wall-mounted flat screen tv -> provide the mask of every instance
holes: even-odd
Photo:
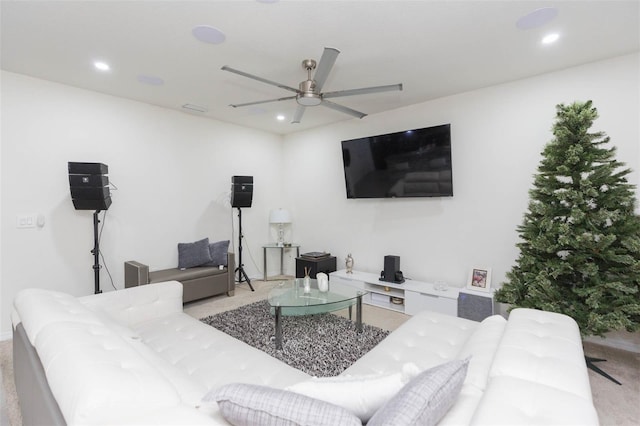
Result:
[[[347,198],[442,197],[453,196],[450,124],[342,141],[342,149]]]

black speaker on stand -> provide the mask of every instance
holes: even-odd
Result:
[[[253,189],[253,176],[232,176],[231,195],[231,202],[232,208],[238,208],[239,235],[238,240],[238,266],[235,271],[238,273],[238,283],[246,281],[252,291],[255,291],[247,274],[244,269],[242,261],[242,241],[243,237],[242,230],[242,212],[241,208],[250,208],[252,203]]]
[[[93,268],[94,272],[95,294],[101,293],[99,272],[101,267],[99,263],[99,235],[98,226],[99,222],[98,215],[100,211],[108,209],[112,203],[109,189],[108,166],[104,164],[100,163],[68,162],[68,169],[71,197],[76,210],[95,210],[93,214],[94,247],[91,251],[94,257],[94,263]]]

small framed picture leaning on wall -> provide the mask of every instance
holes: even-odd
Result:
[[[479,291],[483,291],[490,292],[491,276],[491,269],[483,267],[476,267],[471,270],[467,284],[467,288]]]

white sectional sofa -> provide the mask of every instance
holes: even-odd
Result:
[[[267,386],[274,389],[295,388],[303,384],[316,383],[308,375],[183,313],[181,283],[166,282],[78,298],[62,293],[38,289],[22,290],[14,300],[14,363],[16,385],[25,424],[139,425],[144,424],[228,424],[215,403],[203,403],[202,399],[208,392],[234,382]],[[397,374],[411,365],[422,371],[456,359],[470,358],[462,388],[451,408],[440,421],[440,425],[599,424],[594,407],[578,329],[575,321],[563,315],[523,309],[512,311],[508,322],[499,316],[490,317],[480,323],[426,311],[414,316],[340,375],[351,380],[365,380]],[[324,386],[319,378],[318,388]]]

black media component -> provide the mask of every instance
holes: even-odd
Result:
[[[453,196],[452,178],[451,134],[450,123],[437,126],[342,141],[343,163],[347,198],[352,199],[361,198],[434,197]]]
[[[312,258],[303,255],[296,258],[296,278],[303,278],[305,275],[305,267],[309,273],[310,278],[316,278],[317,273],[322,272],[328,274],[337,270],[337,260],[335,256],[328,256]]]
[[[395,283],[397,284],[405,282],[402,271],[400,271],[400,257],[398,256],[388,255],[384,257],[384,269],[381,273],[380,280]]]
[[[109,184],[108,171],[108,166],[102,163],[68,162],[68,169],[70,190],[72,201],[76,210],[94,210],[99,211],[108,209],[112,203],[110,195]]]
[[[231,195],[231,204],[233,208],[246,208],[251,207],[253,192],[253,176],[232,176]]]

